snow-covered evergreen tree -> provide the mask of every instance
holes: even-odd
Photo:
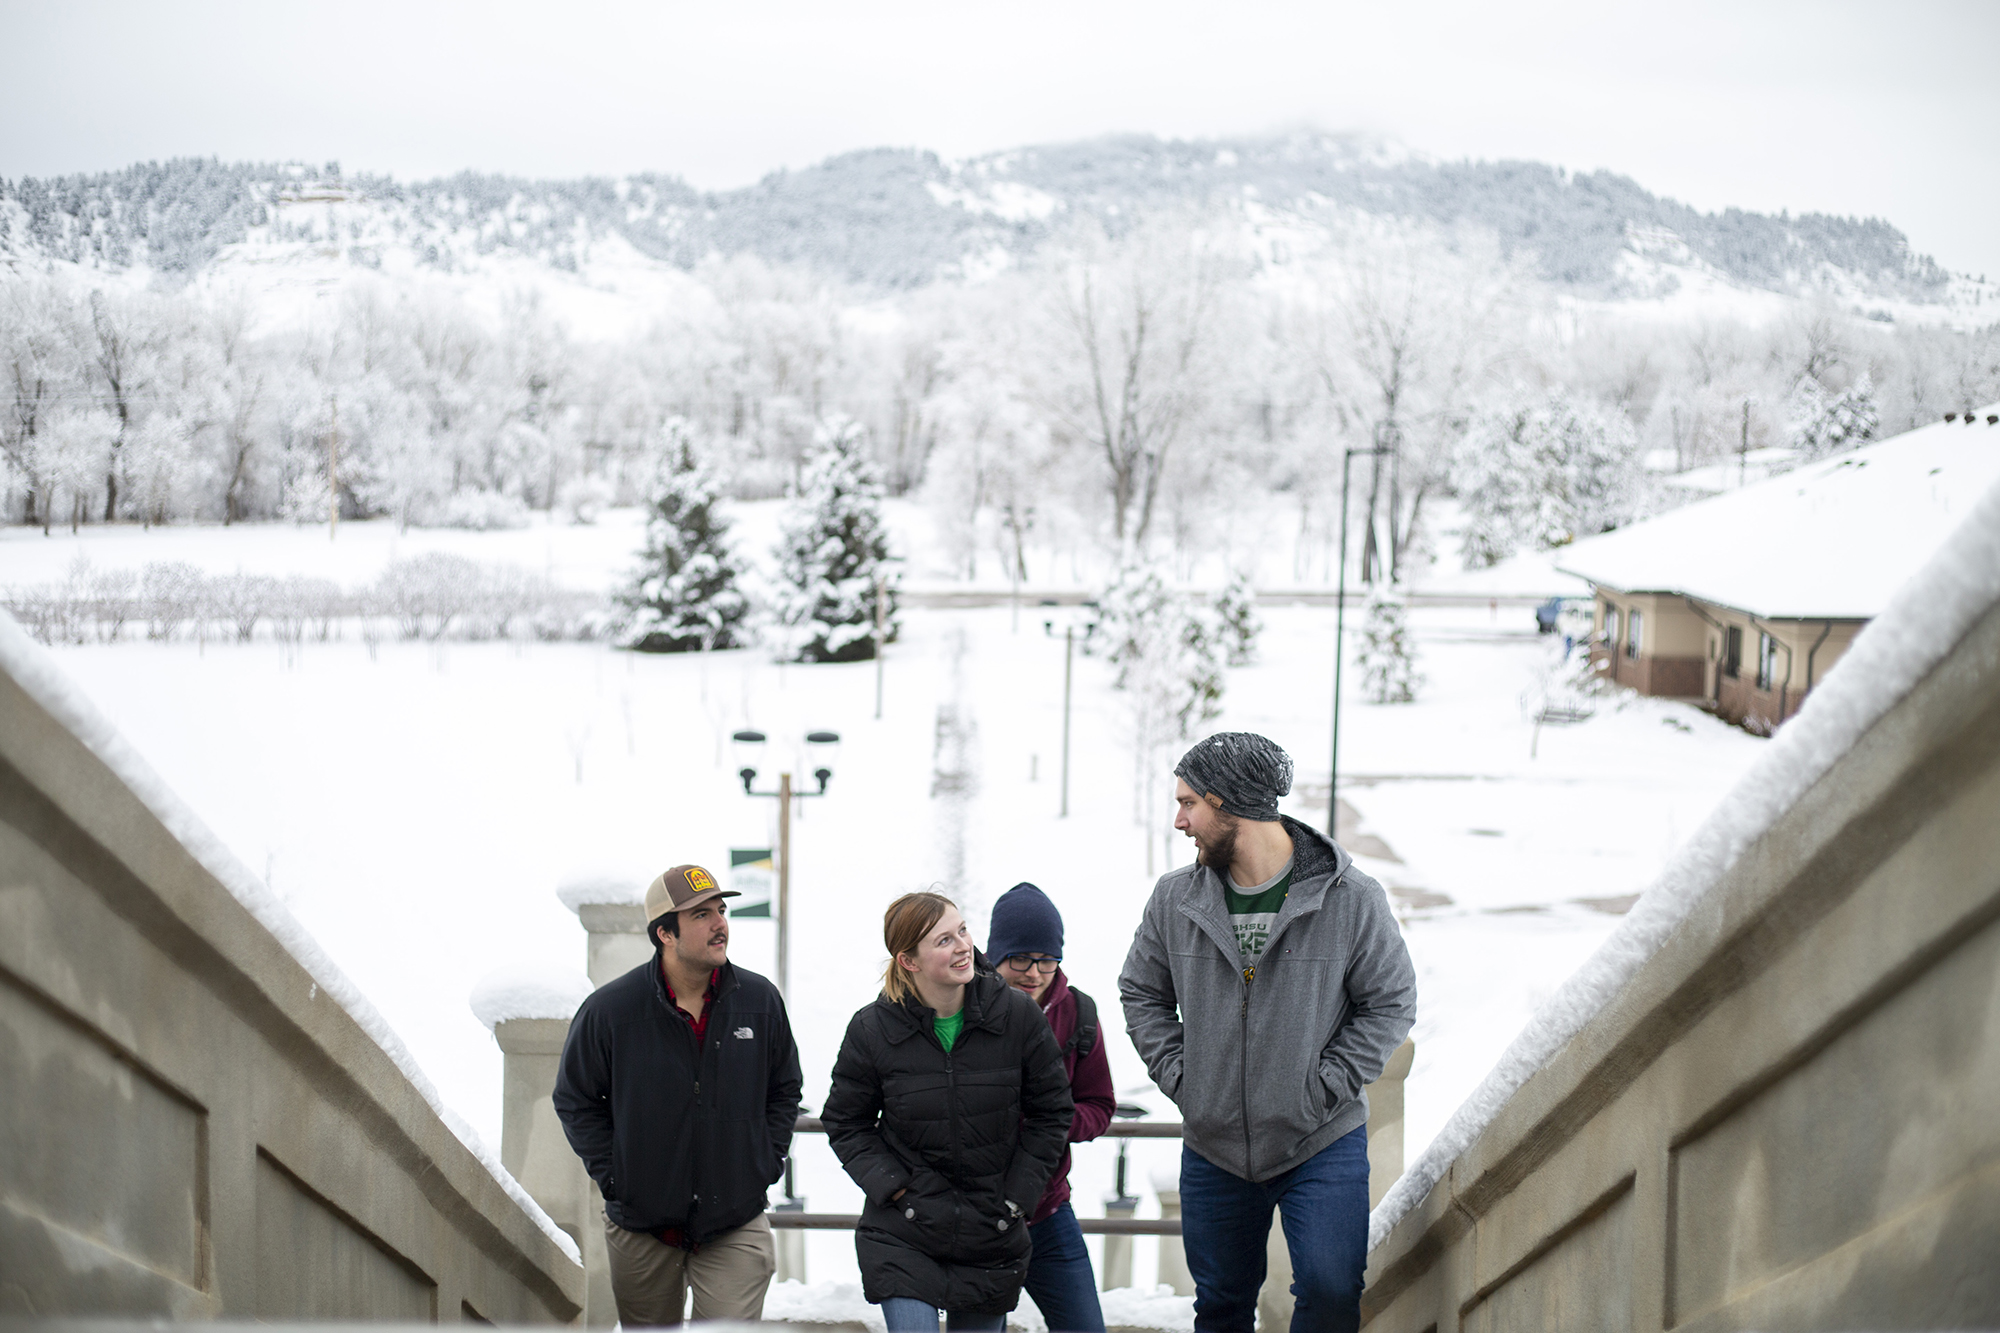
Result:
[[[1166,585],[1157,572],[1141,564],[1126,565],[1099,598],[1099,635],[1093,636],[1110,662],[1118,668],[1116,687],[1146,696],[1147,709],[1166,724],[1162,739],[1187,739],[1197,724],[1217,717],[1224,688],[1225,632],[1210,613]]]
[[[1815,378],[1807,376],[1795,387],[1790,403],[1790,438],[1802,461],[1814,461],[1853,449],[1872,438],[1880,422],[1872,379],[1865,371],[1845,390],[1833,394]]]
[[[1234,572],[1212,605],[1212,613],[1225,650],[1227,665],[1234,667],[1246,666],[1255,660],[1257,639],[1263,627],[1256,610],[1256,599],[1247,576],[1240,570]]]
[[[1493,565],[1523,549],[1551,549],[1579,537],[1613,529],[1639,514],[1645,489],[1635,433],[1622,412],[1579,400],[1560,387],[1543,396],[1478,416],[1460,444],[1455,480],[1467,517],[1463,554],[1468,568]]]
[[[1404,599],[1384,585],[1378,585],[1371,591],[1354,661],[1360,673],[1363,697],[1376,704],[1413,702],[1425,679],[1417,668],[1417,650],[1407,622],[1407,609]]]
[[[729,524],[716,512],[720,486],[695,449],[692,433],[685,420],[674,418],[665,425],[666,446],[646,501],[648,512],[646,544],[637,574],[619,599],[629,611],[623,638],[627,646],[646,652],[705,651],[743,646],[748,602],[736,584],[743,570],[727,540]]]
[[[877,582],[887,576],[888,543],[881,512],[882,487],[866,454],[864,429],[853,421],[837,420],[818,429],[797,495],[784,518],[777,553],[781,575],[775,596],[774,616],[785,632],[787,659],[802,662],[854,662],[874,658]],[[896,598],[891,584],[883,632],[886,642],[896,640]]]

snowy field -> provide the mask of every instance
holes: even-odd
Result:
[[[577,870],[608,868],[638,883],[675,860],[726,866],[731,846],[770,846],[775,803],[743,796],[728,735],[750,725],[772,736],[764,787],[817,727],[842,734],[830,789],[795,822],[792,1012],[805,1063],[807,1108],[817,1110],[846,1016],[872,998],[882,962],[879,909],[897,893],[942,882],[981,933],[993,898],[1023,878],[1044,886],[1066,913],[1069,975],[1116,1013],[1115,978],[1152,877],[1189,854],[1171,828],[1166,763],[1149,790],[1136,789],[1124,705],[1101,661],[1077,658],[1070,818],[1058,819],[1063,658],[1037,613],[1003,609],[911,612],[887,662],[885,716],[874,719],[874,665],[781,667],[755,651],[662,659],[578,644],[310,642],[289,656],[274,644],[121,643],[57,649],[55,657],[222,840],[285,901],[396,1028],[451,1105],[493,1142],[499,1139],[501,1057],[466,1003],[474,984],[497,969],[583,970],[584,935],[553,889]],[[1533,733],[1520,699],[1560,646],[1538,638],[1524,609],[1414,611],[1426,687],[1416,705],[1368,707],[1350,695],[1343,717],[1341,796],[1359,812],[1361,865],[1391,886],[1419,969],[1418,1057],[1408,1086],[1407,1159],[1419,1153],[1544,998],[1610,933],[1622,909],[1767,744],[1681,705],[1627,698],[1578,725]],[[393,553],[441,547],[545,569],[576,586],[600,586],[628,561],[636,526],[488,534],[300,531],[292,528],[121,530],[0,539],[0,583],[57,577],[80,548],[106,568],[166,559],[364,580]],[[1268,606],[1260,664],[1230,672],[1221,728],[1265,731],[1295,754],[1302,782],[1287,809],[1323,824],[1330,724],[1332,611]],[[800,1187],[815,1211],[854,1211],[860,1198],[820,1141],[799,1147]],[[1120,1093],[1169,1109],[1114,1022],[1108,1047]],[[1113,1147],[1082,1145],[1073,1177],[1082,1214],[1110,1191]],[[817,1233],[807,1242],[814,1283],[855,1280],[850,1238]],[[770,923],[738,923],[733,955],[764,971],[775,953]],[[1174,1163],[1175,1145],[1135,1143],[1133,1182]],[[1154,1246],[1139,1242],[1135,1278],[1151,1281]]]

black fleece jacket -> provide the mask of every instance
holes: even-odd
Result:
[[[578,1008],[565,1045],[552,1101],[569,1141],[603,1194],[608,1218],[624,1228],[652,1233],[675,1226],[696,1244],[742,1225],[765,1210],[767,1188],[781,1176],[800,1106],[801,1070],[786,1010],[774,985],[758,974],[724,963],[699,1050],[690,1022],[668,1000],[657,950],[653,959],[599,988]]]

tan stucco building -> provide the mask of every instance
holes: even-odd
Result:
[[[1866,625],[2000,477],[2000,404],[1968,413],[1575,544],[1558,554],[1557,568],[1591,582],[1595,600],[1591,655],[1606,677],[1642,693],[1701,700],[1723,716],[1765,732],[1791,716]]]

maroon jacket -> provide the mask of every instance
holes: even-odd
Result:
[[[1058,968],[1041,1004],[1058,1046],[1065,1050],[1065,1071],[1069,1077],[1075,1110],[1068,1138],[1071,1143],[1088,1141],[1101,1135],[1110,1123],[1116,1103],[1106,1048],[1105,1010],[1099,1006],[1097,1035],[1088,1053],[1080,1056],[1068,1046],[1077,1022],[1077,1005],[1063,971]],[[1031,1223],[1043,1220],[1070,1198],[1070,1151],[1066,1146],[1055,1172],[1031,1219]]]

